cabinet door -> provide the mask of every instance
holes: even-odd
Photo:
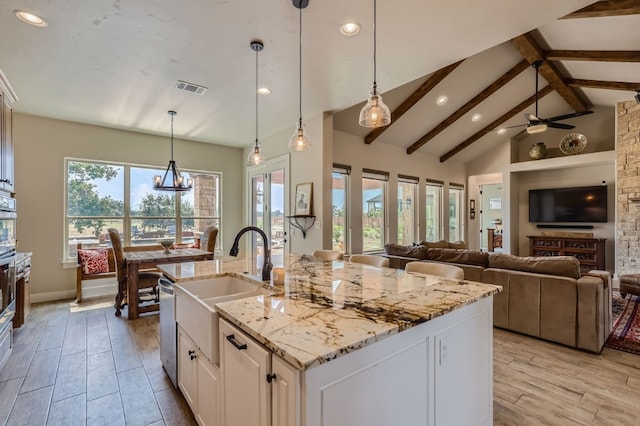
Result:
[[[296,426],[300,424],[298,415],[299,397],[299,371],[290,366],[284,361],[276,356],[272,356],[272,374],[275,376],[271,382],[272,402],[272,426]]]
[[[14,152],[12,132],[12,108],[4,98],[4,140],[2,144],[2,188],[10,192],[14,192],[14,186],[13,182],[14,178]]]
[[[221,369],[223,374],[224,424],[230,426],[250,425],[255,426],[268,426],[270,422],[270,395],[266,376],[270,369],[270,353],[252,340],[238,329],[221,319],[220,324]]]
[[[213,426],[217,426],[221,425],[220,404],[219,398],[220,394],[220,373],[217,367],[209,362],[200,351],[197,358],[197,390],[196,395],[198,410],[195,416],[200,425]]]
[[[178,329],[178,352],[177,356],[178,368],[178,386],[185,398],[194,413],[198,413],[196,394],[197,390],[196,385],[197,362],[196,361],[197,357],[195,344],[193,342],[180,326]]]

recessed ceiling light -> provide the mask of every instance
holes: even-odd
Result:
[[[437,102],[438,105],[443,105],[447,103],[448,99],[448,97],[444,95],[442,95],[438,97],[436,102]]]
[[[497,130],[497,134],[501,135],[505,133],[506,133],[507,128],[506,130],[506,128],[501,128]]]
[[[33,26],[40,27],[47,27],[48,23],[42,18],[32,13],[21,10],[14,10],[13,12],[16,16],[19,19],[23,22]]]
[[[258,94],[263,95],[267,95],[271,94],[271,90],[269,88],[265,87],[261,87],[257,89]]]
[[[353,22],[349,22],[342,25],[341,25],[340,29],[340,33],[346,36],[352,36],[356,35],[359,31],[361,26],[357,23]]]
[[[481,114],[476,113],[476,114],[473,115],[471,119],[473,122],[477,122],[481,120],[482,117]]]

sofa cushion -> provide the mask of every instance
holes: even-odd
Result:
[[[78,256],[82,269],[82,273],[86,275],[104,273],[109,272],[108,253],[110,249],[106,248],[101,249],[78,249]]]
[[[449,244],[446,240],[441,240],[436,242],[422,241],[419,244],[428,248],[449,248]]]
[[[386,254],[391,255],[409,257],[417,259],[423,260],[427,259],[427,248],[421,245],[411,246],[400,245],[396,244],[389,243],[384,245],[384,247]]]
[[[495,253],[488,257],[489,268],[506,269],[543,274],[563,276],[577,279],[581,277],[580,268],[580,263],[574,256],[522,257],[505,254]]]
[[[468,248],[466,242],[462,240],[458,240],[458,241],[448,243],[448,248],[453,249],[466,249]]]
[[[489,255],[487,252],[483,252],[471,250],[461,249],[437,248],[428,248],[427,257],[428,260],[474,265],[485,267],[487,267]]]

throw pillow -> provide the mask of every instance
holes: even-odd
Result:
[[[455,249],[466,249],[468,248],[466,243],[462,240],[458,240],[458,241],[448,243],[448,248]]]
[[[83,274],[88,275],[109,272],[108,255],[110,249],[106,248],[101,249],[79,249],[78,254],[79,260],[82,267]]]

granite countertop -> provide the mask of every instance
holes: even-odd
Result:
[[[292,255],[284,262],[288,265],[283,286],[270,287],[274,290],[273,296],[257,296],[225,302],[215,305],[219,314],[297,368],[303,370],[321,364],[402,331],[499,292],[502,287],[471,281],[458,281],[430,275],[410,274],[402,270],[339,262],[322,262],[309,256]],[[176,282],[230,275],[261,282],[255,268],[251,268],[251,260],[230,258],[161,266],[162,271]]]

